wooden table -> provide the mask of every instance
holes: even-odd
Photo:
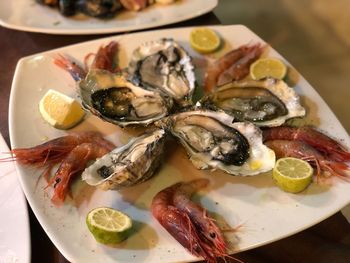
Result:
[[[338,213],[315,226],[295,235],[270,244],[234,255],[245,262],[350,262],[350,225],[346,220],[342,214]],[[8,144],[10,141],[8,127],[8,109],[10,92],[13,75],[17,62],[21,57],[49,50],[67,45],[102,37],[101,35],[79,36],[71,36],[49,35],[16,31],[0,28],[0,48],[1,52],[0,81],[0,130]],[[59,252],[47,236],[40,225],[29,207],[30,218],[32,253],[32,262],[68,262]],[[174,27],[189,26],[220,23],[213,13],[209,13],[200,17],[184,22],[168,26],[166,27]],[[234,260],[227,260],[227,262],[234,262]]]

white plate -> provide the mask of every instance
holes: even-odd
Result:
[[[89,187],[78,180],[73,187],[73,200],[66,201],[63,207],[57,208],[52,205],[47,194],[43,189],[47,185],[43,179],[35,186],[40,173],[19,166],[21,182],[28,200],[39,221],[50,238],[68,260],[75,262],[168,262],[189,261],[195,259],[160,226],[151,216],[149,208],[152,197],[160,190],[176,181],[188,180],[202,176],[211,179],[211,187],[204,192],[200,200],[209,210],[221,216],[232,227],[244,224],[237,233],[238,241],[234,248],[235,251],[247,250],[288,236],[311,226],[330,216],[349,203],[350,184],[335,178],[330,186],[311,185],[305,192],[295,195],[283,192],[274,185],[270,175],[261,175],[246,178],[228,175],[220,172],[201,171],[194,169],[181,146],[169,145],[164,164],[158,173],[150,180],[140,185],[121,191],[109,191],[105,192]],[[64,53],[82,62],[85,54],[97,50],[99,46],[113,40],[120,41],[121,51],[121,67],[126,66],[132,52],[141,42],[167,37],[172,37],[181,43],[190,53],[196,62],[200,61],[200,55],[192,50],[188,42],[189,34],[192,28],[181,28],[139,33],[102,39],[71,46],[35,55],[21,59],[17,67],[12,88],[10,104],[10,134],[13,147],[33,146],[43,142],[45,138],[53,138],[63,135],[68,132],[56,130],[43,121],[38,111],[38,101],[49,88],[58,90],[72,96],[75,94],[75,84],[68,74],[54,65],[51,58],[58,53]],[[110,206],[128,213],[137,223],[137,233],[119,246],[113,248],[97,244],[89,233],[85,224],[85,217],[88,211],[98,206]],[[335,116],[319,95],[300,75],[295,89],[302,96],[308,112],[308,123],[314,123],[340,140],[346,145],[350,146],[349,137]],[[85,121],[73,130],[99,130],[119,145],[124,144],[132,134],[136,134],[138,130],[122,130],[111,124],[102,121],[90,115]],[[221,53],[243,44],[263,41],[243,25],[214,27],[227,42]],[[280,57],[272,48],[269,56]]]
[[[209,12],[215,8],[218,2],[217,0],[181,0],[175,3],[168,5],[155,4],[139,12],[122,11],[116,15],[113,19],[105,20],[89,17],[79,16],[75,18],[68,18],[61,15],[57,10],[35,3],[35,0],[17,0],[15,1],[0,1],[0,25],[8,28],[32,32],[37,32],[53,34],[101,34],[131,31],[161,26],[187,20],[204,14]]]
[[[26,200],[20,186],[15,168],[14,162],[0,162],[0,209],[1,213],[0,220],[0,262],[7,263],[17,262],[20,263],[30,263],[30,253],[31,249],[29,221]],[[3,153],[9,153],[9,148],[0,133],[0,152],[3,157]]]

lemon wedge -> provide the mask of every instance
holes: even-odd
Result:
[[[208,28],[196,28],[191,31],[190,36],[190,43],[192,47],[192,48],[201,53],[209,53],[214,51],[218,49],[221,43],[221,42],[220,38],[216,32]]]
[[[68,129],[72,127],[81,121],[85,114],[79,103],[77,101],[70,97],[57,91],[51,89],[47,91],[47,92],[39,102],[39,110],[43,118],[51,125],[56,128],[61,129]]]
[[[251,78],[255,80],[259,80],[268,77],[270,77],[278,79],[282,79],[286,76],[287,69],[286,65],[280,60],[276,58],[261,58],[257,60],[250,66],[250,74]]]
[[[105,207],[100,207],[94,209],[89,212],[86,218],[86,223],[90,231],[98,242],[105,244],[115,244],[119,243],[124,240],[128,237],[132,228],[132,221],[129,216],[117,210],[111,208]]]
[[[300,159],[289,157],[278,159],[273,170],[273,177],[277,185],[283,190],[287,192],[296,193],[303,191],[307,186],[311,183],[313,174],[313,169],[308,162]]]

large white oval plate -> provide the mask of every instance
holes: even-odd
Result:
[[[46,183],[43,178],[37,183],[40,172],[32,168],[18,167],[22,186],[29,202],[40,223],[53,242],[67,259],[73,262],[167,262],[190,261],[195,259],[160,226],[152,217],[149,211],[151,199],[158,191],[175,182],[201,177],[207,177],[212,181],[208,190],[202,192],[200,202],[232,227],[244,224],[236,234],[238,238],[232,251],[244,251],[286,237],[311,226],[330,216],[349,203],[350,184],[335,178],[330,185],[313,184],[305,191],[296,195],[283,192],[275,186],[269,174],[252,177],[235,177],[219,172],[201,171],[194,169],[183,149],[174,143],[170,144],[166,153],[164,164],[156,175],[150,180],[140,185],[121,191],[111,191],[105,192],[89,187],[78,179],[72,187],[73,200],[68,198],[62,207],[57,208],[50,201],[48,196],[49,190],[44,190]],[[181,43],[190,53],[197,64],[203,65],[200,55],[191,49],[188,41],[191,28],[181,28],[139,33],[107,38],[70,46],[24,58],[19,61],[13,83],[10,102],[10,134],[13,148],[37,145],[45,140],[64,135],[67,131],[56,130],[43,121],[38,111],[38,101],[50,87],[75,97],[75,84],[68,74],[54,65],[52,59],[58,53],[62,53],[83,61],[84,55],[97,50],[99,46],[113,40],[119,41],[121,48],[120,58],[122,67],[126,65],[132,51],[143,41],[155,40],[164,37],[172,37]],[[135,222],[136,232],[126,241],[114,248],[101,245],[95,242],[85,224],[85,217],[88,211],[99,206],[110,206],[129,214]],[[302,97],[302,101],[306,106],[308,114],[305,123],[313,123],[340,140],[349,147],[350,143],[349,136],[319,94],[299,75],[295,88]],[[119,145],[124,144],[130,136],[134,135],[139,131],[130,129],[123,130],[89,115],[85,121],[72,130],[98,130]],[[220,53],[247,43],[264,42],[243,25],[213,27],[225,40],[226,45]],[[268,55],[283,58],[271,48]],[[196,74],[201,75],[203,69],[199,67]],[[235,240],[235,236],[231,233],[230,240]]]
[[[55,9],[40,5],[33,0],[17,0],[15,1],[0,1],[0,25],[8,28],[25,31],[53,34],[102,34],[131,31],[162,26],[187,20],[207,13],[214,9],[218,5],[218,0],[180,0],[175,3],[167,5],[155,4],[139,12],[125,11],[119,12],[114,18],[106,20],[83,16],[78,16],[74,18],[68,18],[63,16]]]

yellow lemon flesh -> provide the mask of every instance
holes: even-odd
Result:
[[[213,52],[218,49],[221,43],[221,42],[220,38],[216,32],[208,28],[197,28],[193,30],[192,30],[190,34],[190,43],[192,47],[192,48],[201,53],[208,53]]]
[[[56,128],[61,129],[68,129],[72,127],[81,121],[85,114],[79,103],[77,101],[70,97],[57,91],[50,89],[42,98],[39,103],[39,110],[43,118],[51,125]]]
[[[89,212],[86,218],[86,223],[90,231],[93,235],[96,240],[97,241],[103,244],[116,244],[121,242],[126,239],[129,235],[131,231],[132,227],[132,220],[125,214],[117,210],[111,208],[105,207],[102,207],[93,209]]]
[[[273,177],[277,185],[283,190],[287,192],[296,193],[303,191],[307,186],[311,183],[313,174],[313,169],[308,162],[300,159],[288,157],[286,158],[282,158],[277,161],[273,170]]]
[[[280,60],[275,58],[260,58],[250,65],[250,74],[251,78],[255,80],[259,80],[267,77],[271,77],[277,79],[282,79],[286,76],[287,69],[286,65]]]

